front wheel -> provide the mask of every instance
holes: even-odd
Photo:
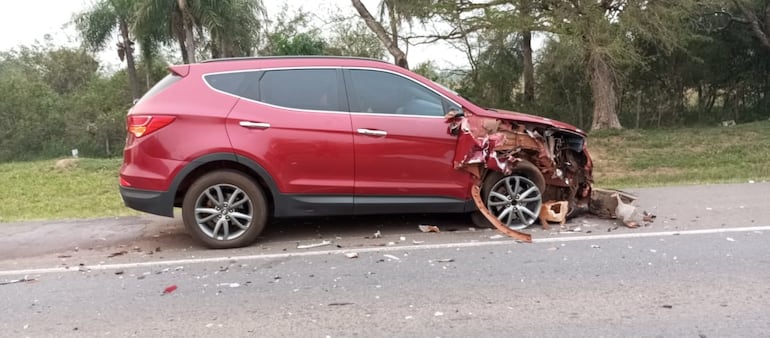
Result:
[[[504,225],[515,230],[521,230],[533,224],[538,218],[542,203],[542,193],[540,187],[532,180],[520,174],[514,174],[507,177],[497,174],[487,181],[482,188],[482,196],[484,203],[492,214]],[[492,227],[491,223],[481,213],[477,211],[472,214],[472,219],[477,226],[484,227]]]
[[[185,194],[182,209],[182,213],[184,224],[193,237],[209,248],[217,249],[243,247],[252,243],[264,228],[267,220],[267,206],[264,195],[258,185],[239,171],[223,170],[209,173],[201,177],[192,184]]]

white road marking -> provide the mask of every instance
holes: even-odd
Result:
[[[342,249],[332,250],[249,255],[183,259],[146,262],[127,263],[92,265],[66,268],[62,267],[19,270],[8,270],[0,271],[0,276],[17,275],[36,275],[50,273],[77,272],[83,270],[91,271],[108,270],[117,270],[148,267],[157,267],[162,266],[225,262],[289,258],[343,254],[351,252],[363,253],[403,251],[494,246],[515,244],[515,240],[498,240],[496,241],[488,241],[397,246]],[[543,238],[534,238],[532,243],[547,243],[620,239],[673,236],[682,235],[695,235],[725,233],[734,233],[760,231],[770,231],[770,226],[710,229],[639,233],[629,233],[605,235],[595,235]]]

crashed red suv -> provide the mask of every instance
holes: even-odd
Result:
[[[150,90],[128,113],[124,161],[120,171],[120,192],[127,207],[172,218],[174,207],[181,207],[184,224],[193,237],[212,249],[245,246],[254,241],[271,217],[413,213],[477,213],[476,221],[485,223],[476,205],[487,206],[490,223],[520,230],[536,221],[543,201],[569,201],[571,208],[586,202],[591,188],[592,163],[587,151],[584,132],[568,124],[529,115],[483,108],[420,75],[379,60],[341,57],[264,57],[256,58],[215,60],[197,64],[170,66],[170,73]],[[474,186],[480,194],[474,204]]]

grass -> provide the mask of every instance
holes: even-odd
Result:
[[[6,163],[0,164],[0,222],[43,219],[89,218],[138,214],[124,206],[118,191],[118,171],[122,159],[80,159],[73,168],[61,169],[55,167],[56,160]]]
[[[629,130],[600,132],[589,135],[589,148],[594,161],[595,186],[611,188],[738,182],[770,180],[770,120],[731,127],[691,128],[664,130]],[[75,167],[61,170],[55,167],[56,160],[8,163],[0,163],[0,222],[27,220],[106,217],[139,214],[123,206],[118,190],[118,170],[122,159],[81,159]]]
[[[770,179],[770,120],[729,127],[713,127],[685,128],[665,130],[630,130],[594,133],[589,136],[588,144],[594,163],[594,176],[596,186],[621,188],[628,187],[745,182],[750,180],[763,181]]]

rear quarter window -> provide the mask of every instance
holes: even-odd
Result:
[[[157,83],[139,99],[136,103],[140,103],[156,95],[172,85],[182,79],[182,77],[174,74],[169,74]]]

